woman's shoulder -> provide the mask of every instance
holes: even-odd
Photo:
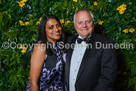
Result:
[[[39,42],[35,44],[33,50],[32,55],[43,55],[41,54],[45,55],[46,53],[46,47],[44,43],[40,42]]]

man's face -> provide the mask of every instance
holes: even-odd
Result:
[[[94,28],[93,19],[89,13],[85,11],[82,11],[78,12],[75,16],[75,24],[74,25],[77,32],[82,38],[85,38],[92,33]]]

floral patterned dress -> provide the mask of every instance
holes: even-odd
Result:
[[[45,59],[45,61],[43,65],[42,71],[39,79],[39,85],[40,91],[67,91],[66,88],[67,90],[66,83],[64,77],[65,73],[64,75],[65,66],[64,68],[66,59],[66,54],[62,51],[60,50],[56,47],[55,47],[52,49],[53,55],[47,55]],[[27,87],[26,91],[30,91],[30,80],[27,85]]]

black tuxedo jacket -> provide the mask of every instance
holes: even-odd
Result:
[[[114,48],[102,48],[100,43],[101,43],[106,46],[106,44],[112,44],[113,46],[113,41],[110,39],[105,37],[98,34],[95,34],[93,33],[89,42],[89,44],[92,44],[92,48],[90,45],[90,48],[87,48],[84,55],[78,72],[75,85],[75,90],[78,91],[112,91],[114,82],[116,78],[117,69],[116,58],[116,53]],[[65,75],[68,86],[68,90],[69,88],[69,80],[71,57],[73,52],[73,48],[71,48],[67,50],[66,64],[65,67]],[[70,37],[68,43],[75,43],[77,36]]]

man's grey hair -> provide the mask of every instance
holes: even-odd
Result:
[[[92,11],[87,9],[79,9],[79,10],[75,12],[73,20],[75,24],[75,18],[76,14],[80,12],[81,11],[85,11],[89,13],[93,19],[94,22],[94,17]]]

